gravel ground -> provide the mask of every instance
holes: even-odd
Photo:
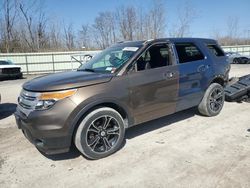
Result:
[[[170,187],[223,187],[227,188],[234,187],[250,187],[250,103],[226,103],[220,115],[211,118],[200,116],[195,109],[191,109],[184,111],[143,124],[129,129],[126,134],[126,141],[120,151],[109,157],[97,161],[87,160],[75,150],[65,154],[50,156],[44,156],[32,145],[28,141],[17,128],[12,114],[16,106],[16,100],[21,88],[22,83],[31,78],[0,82],[0,91],[2,98],[0,109],[0,188],[11,187],[89,187]],[[232,65],[230,76],[237,76],[250,74],[250,65]]]

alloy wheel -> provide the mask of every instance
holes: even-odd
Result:
[[[106,116],[101,116],[97,118],[90,124],[86,133],[86,142],[88,146],[93,152],[100,153],[105,153],[111,150],[116,144],[120,135],[120,126],[118,122],[115,118],[111,116],[105,115]]]
[[[213,112],[217,112],[220,111],[223,105],[224,99],[224,94],[223,90],[219,89],[220,88],[215,88],[212,92],[209,99],[209,104],[210,108]]]

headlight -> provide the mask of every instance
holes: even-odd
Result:
[[[42,93],[38,96],[38,100],[35,106],[35,109],[38,110],[43,110],[48,109],[53,106],[56,102],[56,101],[61,100],[65,98],[69,97],[75,94],[77,90],[78,89],[74,89],[72,90],[61,91],[55,92],[50,92]]]
[[[35,108],[37,110],[42,110],[47,109],[51,107],[55,104],[56,101],[54,100],[39,100],[36,105]]]

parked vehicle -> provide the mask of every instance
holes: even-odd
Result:
[[[0,60],[0,79],[9,78],[22,78],[23,74],[22,76],[21,67],[17,65],[16,65],[12,62],[8,60],[9,61],[4,60]]]
[[[233,64],[250,64],[250,61],[249,56],[242,55],[238,53],[234,52],[227,52],[226,55],[227,56],[230,63]]]
[[[224,103],[224,87],[228,80],[230,65],[226,60],[226,56],[215,40],[207,39],[183,38],[175,38],[119,43],[114,45],[95,56],[76,71],[54,74],[34,79],[25,83],[18,99],[18,106],[15,115],[17,124],[27,138],[40,150],[48,154],[68,152],[70,147],[73,142],[78,150],[88,158],[95,159],[106,157],[119,149],[124,139],[125,130],[132,126],[186,109],[197,106],[201,114],[208,116],[214,116],[220,113]]]

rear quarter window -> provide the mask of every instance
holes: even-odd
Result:
[[[218,57],[223,56],[225,56],[224,52],[215,44],[207,44],[207,48],[211,51],[209,52],[213,52],[211,53]]]
[[[194,61],[203,60],[204,58],[204,56],[197,46],[193,43],[175,43],[175,45],[177,52],[179,60],[179,63],[184,63]]]

